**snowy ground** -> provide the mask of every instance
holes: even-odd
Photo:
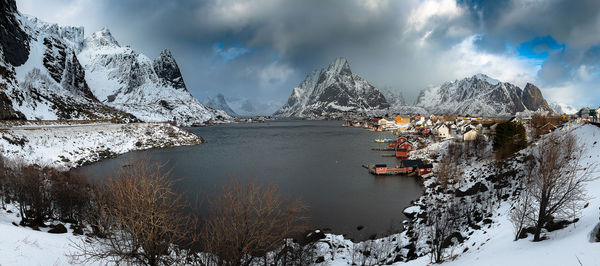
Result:
[[[6,124],[0,125],[0,151],[5,157],[28,164],[34,163],[44,166],[50,166],[60,168],[70,168],[97,161],[105,158],[135,150],[197,144],[202,142],[201,138],[189,132],[166,123],[143,123],[123,124],[101,123],[81,123],[29,122],[21,124]]]
[[[47,232],[50,228],[42,228],[38,232],[28,227],[24,227],[13,225],[19,223],[20,219],[16,214],[18,210],[9,206],[10,213],[0,208],[0,265],[4,266],[35,265],[82,265],[73,259],[70,255],[77,251],[72,244],[85,240],[83,236],[77,236],[73,235],[73,230],[69,228],[69,224],[64,225],[67,227],[68,233],[62,234],[52,234]],[[94,265],[96,264],[85,263],[85,265]]]

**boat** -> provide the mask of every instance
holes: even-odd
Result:
[[[394,140],[388,139],[375,139],[375,142],[378,143],[385,143],[393,141]]]

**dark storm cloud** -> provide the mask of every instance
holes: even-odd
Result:
[[[591,62],[585,54],[598,55],[600,39],[600,1],[461,1],[445,0],[423,1],[350,0],[344,1],[320,0],[289,1],[283,0],[205,0],[108,0],[104,1],[82,0],[55,0],[47,1],[23,0],[18,4],[24,11],[48,20],[68,24],[83,24],[88,34],[105,26],[109,27],[117,39],[152,57],[164,48],[170,49],[178,61],[191,92],[201,99],[221,92],[229,98],[250,99],[257,106],[273,106],[283,104],[295,86],[313,69],[324,67],[337,56],[348,57],[353,70],[379,87],[387,86],[401,90],[409,100],[414,99],[420,89],[479,72],[483,72],[514,82],[532,81],[549,87],[580,86],[581,91],[596,77],[597,61]],[[530,58],[516,50],[539,38],[547,37],[566,47],[560,51],[550,48],[536,47],[544,56]],[[557,98],[561,94],[556,89],[548,92]],[[588,81],[575,84],[580,78]]]

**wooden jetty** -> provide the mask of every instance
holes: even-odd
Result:
[[[393,167],[389,167],[385,164],[365,165],[361,165],[365,168],[372,174],[377,175],[406,175],[410,176],[414,175],[421,176],[426,176],[431,174],[432,172],[433,165],[425,162],[421,160],[402,160],[399,166]]]
[[[405,175],[410,173],[410,171],[408,171],[406,167],[402,167],[390,168],[386,166],[388,165],[382,164],[377,164],[373,165],[363,165],[363,167],[368,169],[371,174],[378,175]]]
[[[395,148],[373,148],[370,150],[377,151],[395,151]]]

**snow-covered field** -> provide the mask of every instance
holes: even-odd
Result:
[[[84,240],[84,236],[79,236],[73,235],[73,230],[69,228],[69,224],[65,225],[69,233],[61,234],[53,234],[46,232],[51,228],[40,228],[41,231],[35,231],[28,227],[17,226],[12,223],[18,224],[20,219],[16,214],[18,210],[9,205],[7,209],[12,213],[9,213],[0,207],[0,265],[6,266],[35,265],[82,265],[73,259],[70,255],[77,251],[73,244]],[[101,264],[95,264],[85,263],[85,265],[103,265]]]
[[[28,164],[34,164],[66,169],[97,161],[102,159],[135,150],[197,144],[201,143],[202,139],[192,133],[166,123],[135,123],[129,124],[95,123],[70,124],[64,123],[29,122],[21,125],[0,125],[0,146],[1,154],[7,158]]]

